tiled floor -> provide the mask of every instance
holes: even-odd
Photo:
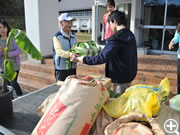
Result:
[[[138,56],[138,73],[134,81],[133,80],[133,84],[141,83],[148,84],[154,84],[156,85],[160,83],[160,81],[166,77],[167,77],[170,82],[171,92],[175,94],[176,93],[177,79],[177,59],[175,56],[165,55],[140,55],[142,56]]]

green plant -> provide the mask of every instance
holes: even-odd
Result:
[[[7,86],[7,80],[10,81],[14,80],[14,77],[15,79],[17,73],[14,70],[11,62],[8,58],[9,45],[11,37],[13,38],[17,46],[24,52],[30,55],[31,55],[32,58],[37,60],[41,60],[42,59],[42,55],[41,54],[36,48],[25,34],[25,33],[18,29],[11,29],[11,30],[8,36],[6,43],[5,53],[4,68],[3,74],[0,74],[1,77],[2,75],[3,83],[3,87],[2,89],[4,93],[8,91]]]

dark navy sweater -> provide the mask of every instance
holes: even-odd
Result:
[[[129,29],[125,28],[118,31],[108,39],[108,42],[104,48],[98,55],[94,56],[88,56],[84,57],[83,62],[86,64],[90,65],[94,65],[106,63],[105,73],[107,78],[108,77],[111,78],[112,82],[115,83],[127,83],[132,81],[135,77],[137,73],[137,51],[136,40],[134,35]]]

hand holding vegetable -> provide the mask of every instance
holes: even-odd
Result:
[[[72,48],[68,50],[70,52],[74,54],[70,57],[71,59],[71,61],[76,62],[84,63],[83,62],[83,58],[85,57],[76,57],[79,56],[94,56],[98,54],[101,50],[101,48],[98,44],[91,40],[90,41],[84,42],[79,42]],[[66,69],[69,69],[70,67],[70,59],[67,59],[66,62]]]
[[[84,56],[79,56],[81,57],[77,57],[78,61],[79,62],[83,64],[83,60]]]
[[[79,62],[78,61],[77,57],[80,55],[73,53],[72,53],[71,57],[71,61],[75,62]]]

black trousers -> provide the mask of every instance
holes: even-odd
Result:
[[[55,75],[56,81],[60,80],[58,81],[64,81],[66,78],[67,77],[70,75],[76,75],[76,69],[63,70],[59,70],[55,69]]]
[[[178,58],[177,72],[177,94],[180,94],[180,59]]]
[[[21,89],[17,81],[19,73],[19,71],[15,71],[17,72],[17,76],[16,77],[13,81],[9,81],[8,84],[13,87],[15,91],[17,96],[21,96],[23,94]]]

